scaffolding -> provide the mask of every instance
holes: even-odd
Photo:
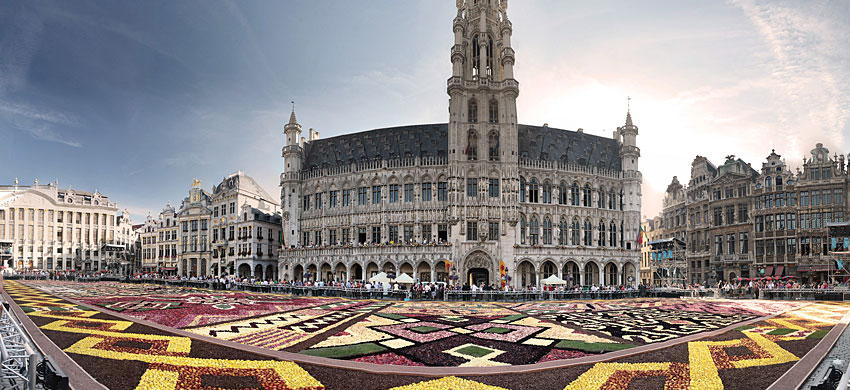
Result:
[[[681,240],[677,238],[666,238],[649,242],[651,249],[651,260],[652,268],[657,280],[661,286],[671,287],[676,286],[683,286],[687,284],[687,263],[685,259],[685,243]]]
[[[39,356],[31,346],[29,339],[20,326],[17,320],[9,310],[5,303],[0,308],[0,388],[11,390],[34,390],[36,386],[36,364]]]

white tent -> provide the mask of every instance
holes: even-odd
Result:
[[[387,277],[387,275],[385,272],[381,272],[371,277],[369,280],[370,283],[380,282],[381,283],[387,283],[391,282],[391,279]]]
[[[563,285],[567,283],[566,281],[557,276],[557,275],[554,274],[549,277],[542,280],[541,283],[545,284],[546,285]]]
[[[401,275],[397,277],[394,281],[397,283],[404,284],[411,284],[415,283],[415,280],[410,276],[405,273],[402,273]]]

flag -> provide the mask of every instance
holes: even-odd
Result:
[[[639,231],[639,233],[638,244],[641,245],[645,242],[644,238],[645,232],[643,227],[641,227]]]
[[[444,261],[446,273],[448,273],[450,272],[451,262],[447,260]]]
[[[282,229],[279,233],[279,241],[281,245],[281,248],[285,248],[285,241]]]
[[[469,153],[470,148],[470,144],[469,142],[464,152],[465,155],[468,155]]]
[[[504,263],[501,259],[500,262],[500,274],[501,286],[503,289],[506,284],[506,268]]]

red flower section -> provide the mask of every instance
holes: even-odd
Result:
[[[393,353],[385,353],[381,354],[363,357],[352,359],[355,361],[368,363],[381,364],[393,365],[410,366],[424,366],[424,364],[415,362],[403,356],[398,355]]]
[[[585,352],[558,349],[554,349],[546,355],[541,358],[538,362],[539,363],[550,361],[571,359],[585,356],[589,356]]]

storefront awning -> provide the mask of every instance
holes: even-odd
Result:
[[[768,266],[767,265],[763,276],[772,276],[774,267],[771,265]]]
[[[176,271],[176,267],[165,267],[161,269],[164,271]]]
[[[776,268],[774,275],[777,276],[782,276],[784,268],[784,265],[778,265]]]

